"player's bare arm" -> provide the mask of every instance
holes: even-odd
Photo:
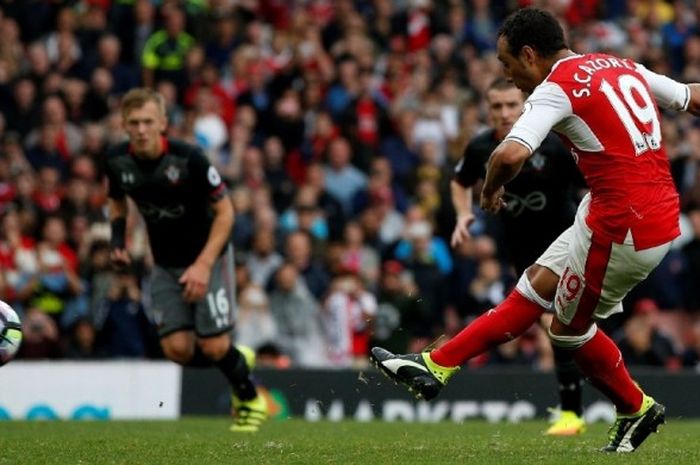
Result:
[[[503,196],[505,190],[503,186],[517,176],[525,162],[531,154],[530,150],[520,143],[510,140],[504,140],[494,151],[490,157],[488,163],[486,177],[482,191],[480,204],[483,209],[491,213],[496,213],[506,205]]]
[[[459,182],[452,180],[450,185],[451,187],[451,198],[457,217],[456,224],[451,239],[451,245],[453,248],[458,246],[464,241],[468,240],[471,236],[468,229],[475,219],[472,208],[472,200],[473,190],[471,186],[467,187],[462,186]]]
[[[229,239],[234,220],[233,206],[229,196],[225,196],[211,204],[214,211],[214,218],[207,242],[195,262],[186,269],[179,281],[184,287],[183,295],[186,300],[192,302],[202,299],[208,287],[212,267]]]
[[[108,204],[110,223],[111,221],[111,245],[110,258],[114,266],[119,267],[123,267],[130,264],[130,258],[126,246],[126,219],[128,211],[128,206],[126,197],[119,199],[110,198]]]
[[[696,116],[700,116],[700,84],[687,84],[690,92],[690,97],[688,106],[687,111],[692,114]]]

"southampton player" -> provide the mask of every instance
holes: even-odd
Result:
[[[123,124],[130,140],[110,149],[105,159],[106,171],[109,182],[109,211],[112,228],[111,257],[116,266],[125,265],[130,261],[125,242],[127,196],[133,199],[146,223],[155,264],[151,281],[153,310],[162,348],[167,358],[182,365],[196,367],[215,366],[226,376],[233,390],[233,404],[237,417],[230,430],[238,432],[256,432],[268,413],[265,399],[257,393],[249,372],[254,360],[248,349],[237,350],[231,341],[233,306],[232,250],[229,243],[234,217],[232,202],[217,171],[197,147],[163,136],[167,124],[164,99],[161,95],[146,89],[134,89],[124,96],[121,105]]]
[[[679,202],[662,142],[658,104],[666,109],[685,110],[700,116],[700,84],[685,85],[650,71],[635,62],[603,54],[578,55],[567,48],[561,27],[552,15],[536,8],[520,9],[505,21],[498,34],[497,51],[507,77],[529,95],[524,112],[508,135],[491,155],[481,196],[481,207],[494,214],[505,206],[503,186],[515,177],[528,158],[536,151],[552,128],[568,144],[590,189],[578,207],[574,224],[560,235],[519,280],[516,288],[500,305],[475,320],[442,347],[422,354],[395,355],[375,346],[372,350],[373,361],[391,378],[405,384],[424,398],[433,398],[466,360],[523,333],[554,303],[555,314],[548,332],[553,344],[571,351],[580,371],[615,404],[618,415],[603,451],[632,452],[665,421],[665,408],[648,395],[631,379],[617,346],[594,323],[622,310],[621,299],[658,265],[679,233]]]
[[[522,274],[573,221],[576,209],[574,190],[586,186],[568,150],[555,135],[550,134],[524,165],[517,177],[509,183],[505,198],[507,205],[502,216],[508,250],[508,258],[518,275]],[[470,236],[468,228],[475,218],[472,208],[473,187],[476,183],[485,178],[487,161],[490,155],[509,132],[523,110],[524,97],[522,92],[511,82],[499,77],[490,85],[486,93],[489,115],[493,128],[478,135],[466,147],[463,158],[456,168],[454,177],[451,183],[451,196],[457,215],[457,221],[450,244],[455,248]],[[572,435],[585,432],[585,424],[582,418],[581,377],[570,352],[554,346],[555,364],[560,396],[560,416],[545,433],[552,435]],[[552,313],[543,314],[542,323],[548,328]]]

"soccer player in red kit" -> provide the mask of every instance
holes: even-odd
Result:
[[[669,250],[671,241],[679,235],[679,204],[662,139],[658,106],[700,115],[700,84],[685,85],[650,71],[631,60],[603,54],[579,55],[567,48],[561,27],[551,13],[528,7],[512,14],[500,28],[497,49],[507,78],[529,95],[521,116],[490,158],[481,197],[481,208],[496,214],[504,205],[504,185],[514,178],[551,129],[557,132],[570,149],[590,189],[578,208],[574,224],[560,235],[521,277],[515,289],[500,305],[475,320],[440,348],[419,354],[396,355],[378,347],[372,348],[372,361],[389,377],[406,385],[420,397],[431,400],[464,362],[494,346],[519,336],[553,303],[556,314],[548,331],[553,345],[570,350],[582,373],[615,404],[618,413],[604,452],[632,452],[664,421],[665,407],[649,396],[631,379],[616,345],[596,326],[596,322],[622,310],[622,298],[654,269]]]

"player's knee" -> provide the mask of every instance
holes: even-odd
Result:
[[[516,286],[517,289],[524,297],[546,309],[550,308],[552,304],[551,300],[546,299],[537,292],[533,286],[530,278],[526,270],[521,276]]]
[[[194,348],[192,344],[180,343],[175,343],[171,342],[161,344],[164,355],[170,360],[181,365],[187,364],[191,360],[194,353]]]
[[[160,344],[164,354],[168,359],[179,364],[187,364],[192,358],[194,354],[194,335],[192,331],[184,330],[180,330],[167,335],[161,338]]]
[[[227,353],[231,345],[230,340],[225,334],[221,336],[206,338],[201,338],[197,340],[197,342],[203,354],[208,358],[212,360],[219,360]]]
[[[572,350],[577,349],[593,338],[597,330],[597,326],[594,322],[583,334],[574,334],[568,335],[560,334],[557,330],[551,326],[548,330],[548,335],[553,346],[564,349]]]

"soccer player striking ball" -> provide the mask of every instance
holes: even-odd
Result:
[[[555,314],[548,333],[554,345],[570,350],[581,372],[615,404],[618,415],[603,451],[632,452],[664,421],[664,407],[642,391],[628,373],[618,348],[594,323],[622,310],[622,298],[655,268],[670,248],[671,241],[679,235],[679,203],[663,146],[657,104],[665,108],[688,111],[700,116],[700,84],[684,85],[650,71],[633,61],[604,54],[579,55],[567,48],[561,27],[552,15],[536,8],[519,9],[504,22],[498,34],[497,51],[507,76],[520,89],[530,94],[521,117],[490,157],[481,197],[481,207],[494,214],[505,206],[503,185],[513,179],[552,128],[568,144],[591,190],[579,205],[574,224],[560,235],[519,280],[516,288],[500,305],[480,317],[438,349],[420,354],[394,355],[379,347],[372,348],[372,360],[391,378],[405,384],[426,400],[433,398],[466,360],[523,333],[554,302]]]
[[[124,96],[121,105],[123,124],[130,140],[110,148],[105,158],[106,171],[109,181],[109,213],[112,227],[111,258],[117,266],[127,265],[130,261],[125,242],[127,195],[133,199],[146,223],[155,263],[152,279],[152,303],[162,349],[168,359],[185,366],[201,367],[214,365],[226,376],[233,390],[233,405],[237,415],[231,430],[237,432],[256,432],[268,414],[265,398],[258,394],[249,376],[255,357],[248,348],[236,349],[231,340],[233,301],[232,249],[229,243],[234,217],[232,202],[217,171],[198,147],[162,136],[167,126],[164,98],[149,89],[134,89]]]
[[[523,166],[517,177],[510,183],[505,198],[507,205],[502,216],[508,248],[508,256],[518,275],[522,274],[573,221],[576,209],[574,187],[584,188],[585,184],[569,151],[558,138],[550,133]],[[468,144],[451,183],[451,196],[457,215],[457,221],[450,244],[455,248],[470,237],[468,228],[475,218],[472,209],[473,185],[485,178],[487,161],[491,153],[506,136],[522,112],[524,100],[522,92],[512,83],[503,78],[498,78],[487,88],[486,97],[493,128],[478,135]],[[560,415],[545,433],[551,435],[574,435],[585,431],[585,423],[582,418],[581,377],[570,352],[554,346],[555,364],[560,396]],[[542,316],[542,324],[548,328],[553,313],[549,312]]]

